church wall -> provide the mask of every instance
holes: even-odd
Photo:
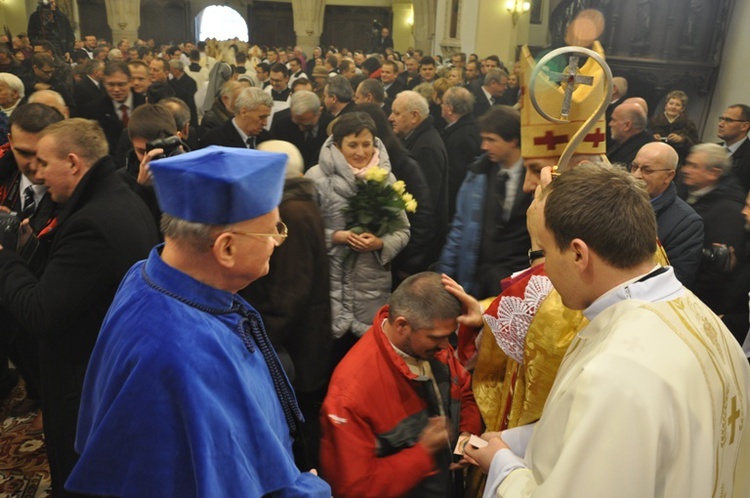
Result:
[[[392,35],[394,42],[394,50],[404,53],[408,48],[414,46],[413,28],[414,16],[411,2],[394,2],[392,8],[393,16]]]
[[[484,2],[479,2],[479,14],[476,29],[476,43],[474,52],[481,58],[494,54],[498,56],[506,65],[514,60],[516,44],[523,43],[528,36],[528,14],[522,15],[518,23],[518,28],[514,28],[510,14],[506,11],[504,2]]]
[[[740,103],[750,105],[750,95],[747,90],[747,83],[750,79],[750,60],[747,49],[747,28],[750,24],[750,2],[743,0],[737,0],[735,3],[724,45],[723,57],[717,81],[714,90],[709,113],[709,117],[702,136],[703,141],[710,142],[716,142],[717,119],[729,105]]]
[[[28,24],[28,18],[29,14],[24,0],[7,0],[0,4],[0,25],[7,25],[13,35],[15,35],[20,32],[26,32]]]

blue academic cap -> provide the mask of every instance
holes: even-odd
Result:
[[[277,207],[281,199],[285,176],[286,155],[241,148],[212,146],[197,151],[157,160],[150,163],[157,198],[162,211],[172,216],[191,222],[214,225],[230,224],[262,216]]]

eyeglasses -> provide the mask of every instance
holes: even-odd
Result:
[[[276,226],[276,233],[271,234],[267,233],[260,233],[237,231],[229,231],[224,233],[229,233],[237,235],[246,236],[250,236],[267,237],[271,238],[276,245],[280,246],[288,236],[288,228],[283,222],[279,221]]]
[[[639,169],[643,175],[649,175],[656,172],[665,171],[671,171],[671,169],[669,168],[655,169],[648,166],[640,166],[635,163],[630,163],[630,172],[635,174]]]
[[[722,122],[731,123],[739,123],[737,122],[743,123],[748,122],[747,120],[735,119],[722,116],[718,116],[718,120],[721,124]]]
[[[130,83],[129,81],[127,82],[106,82],[105,81],[104,86],[108,88],[124,88],[131,84]]]

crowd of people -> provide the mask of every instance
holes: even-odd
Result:
[[[22,376],[30,410],[41,405],[54,496],[317,496],[323,497],[594,496],[747,496],[750,490],[750,431],[747,427],[750,389],[748,294],[750,290],[750,106],[733,104],[719,118],[717,134],[722,143],[701,143],[682,90],[664,95],[664,107],[651,115],[644,99],[628,95],[626,77],[616,77],[604,135],[577,149],[573,168],[551,181],[565,143],[554,143],[555,123],[542,130],[522,87],[529,85],[529,57],[506,66],[496,55],[398,53],[385,26],[375,54],[341,48],[264,47],[231,40],[156,46],[153,40],[107,42],[88,35],[65,46],[21,35],[0,42],[0,209],[0,397],[6,396]]]

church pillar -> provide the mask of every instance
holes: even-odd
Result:
[[[124,38],[129,39],[131,47],[138,38],[138,31],[140,24],[140,0],[105,0],[108,24],[112,31],[113,46],[116,46],[119,41]]]
[[[436,15],[436,0],[413,0],[414,12],[414,32],[415,48],[424,50],[425,54],[431,54],[435,53],[434,46]]]
[[[325,7],[325,0],[292,0],[294,23],[294,28],[297,38],[297,43],[308,56],[312,57],[313,47],[320,45],[320,37],[322,33]]]

